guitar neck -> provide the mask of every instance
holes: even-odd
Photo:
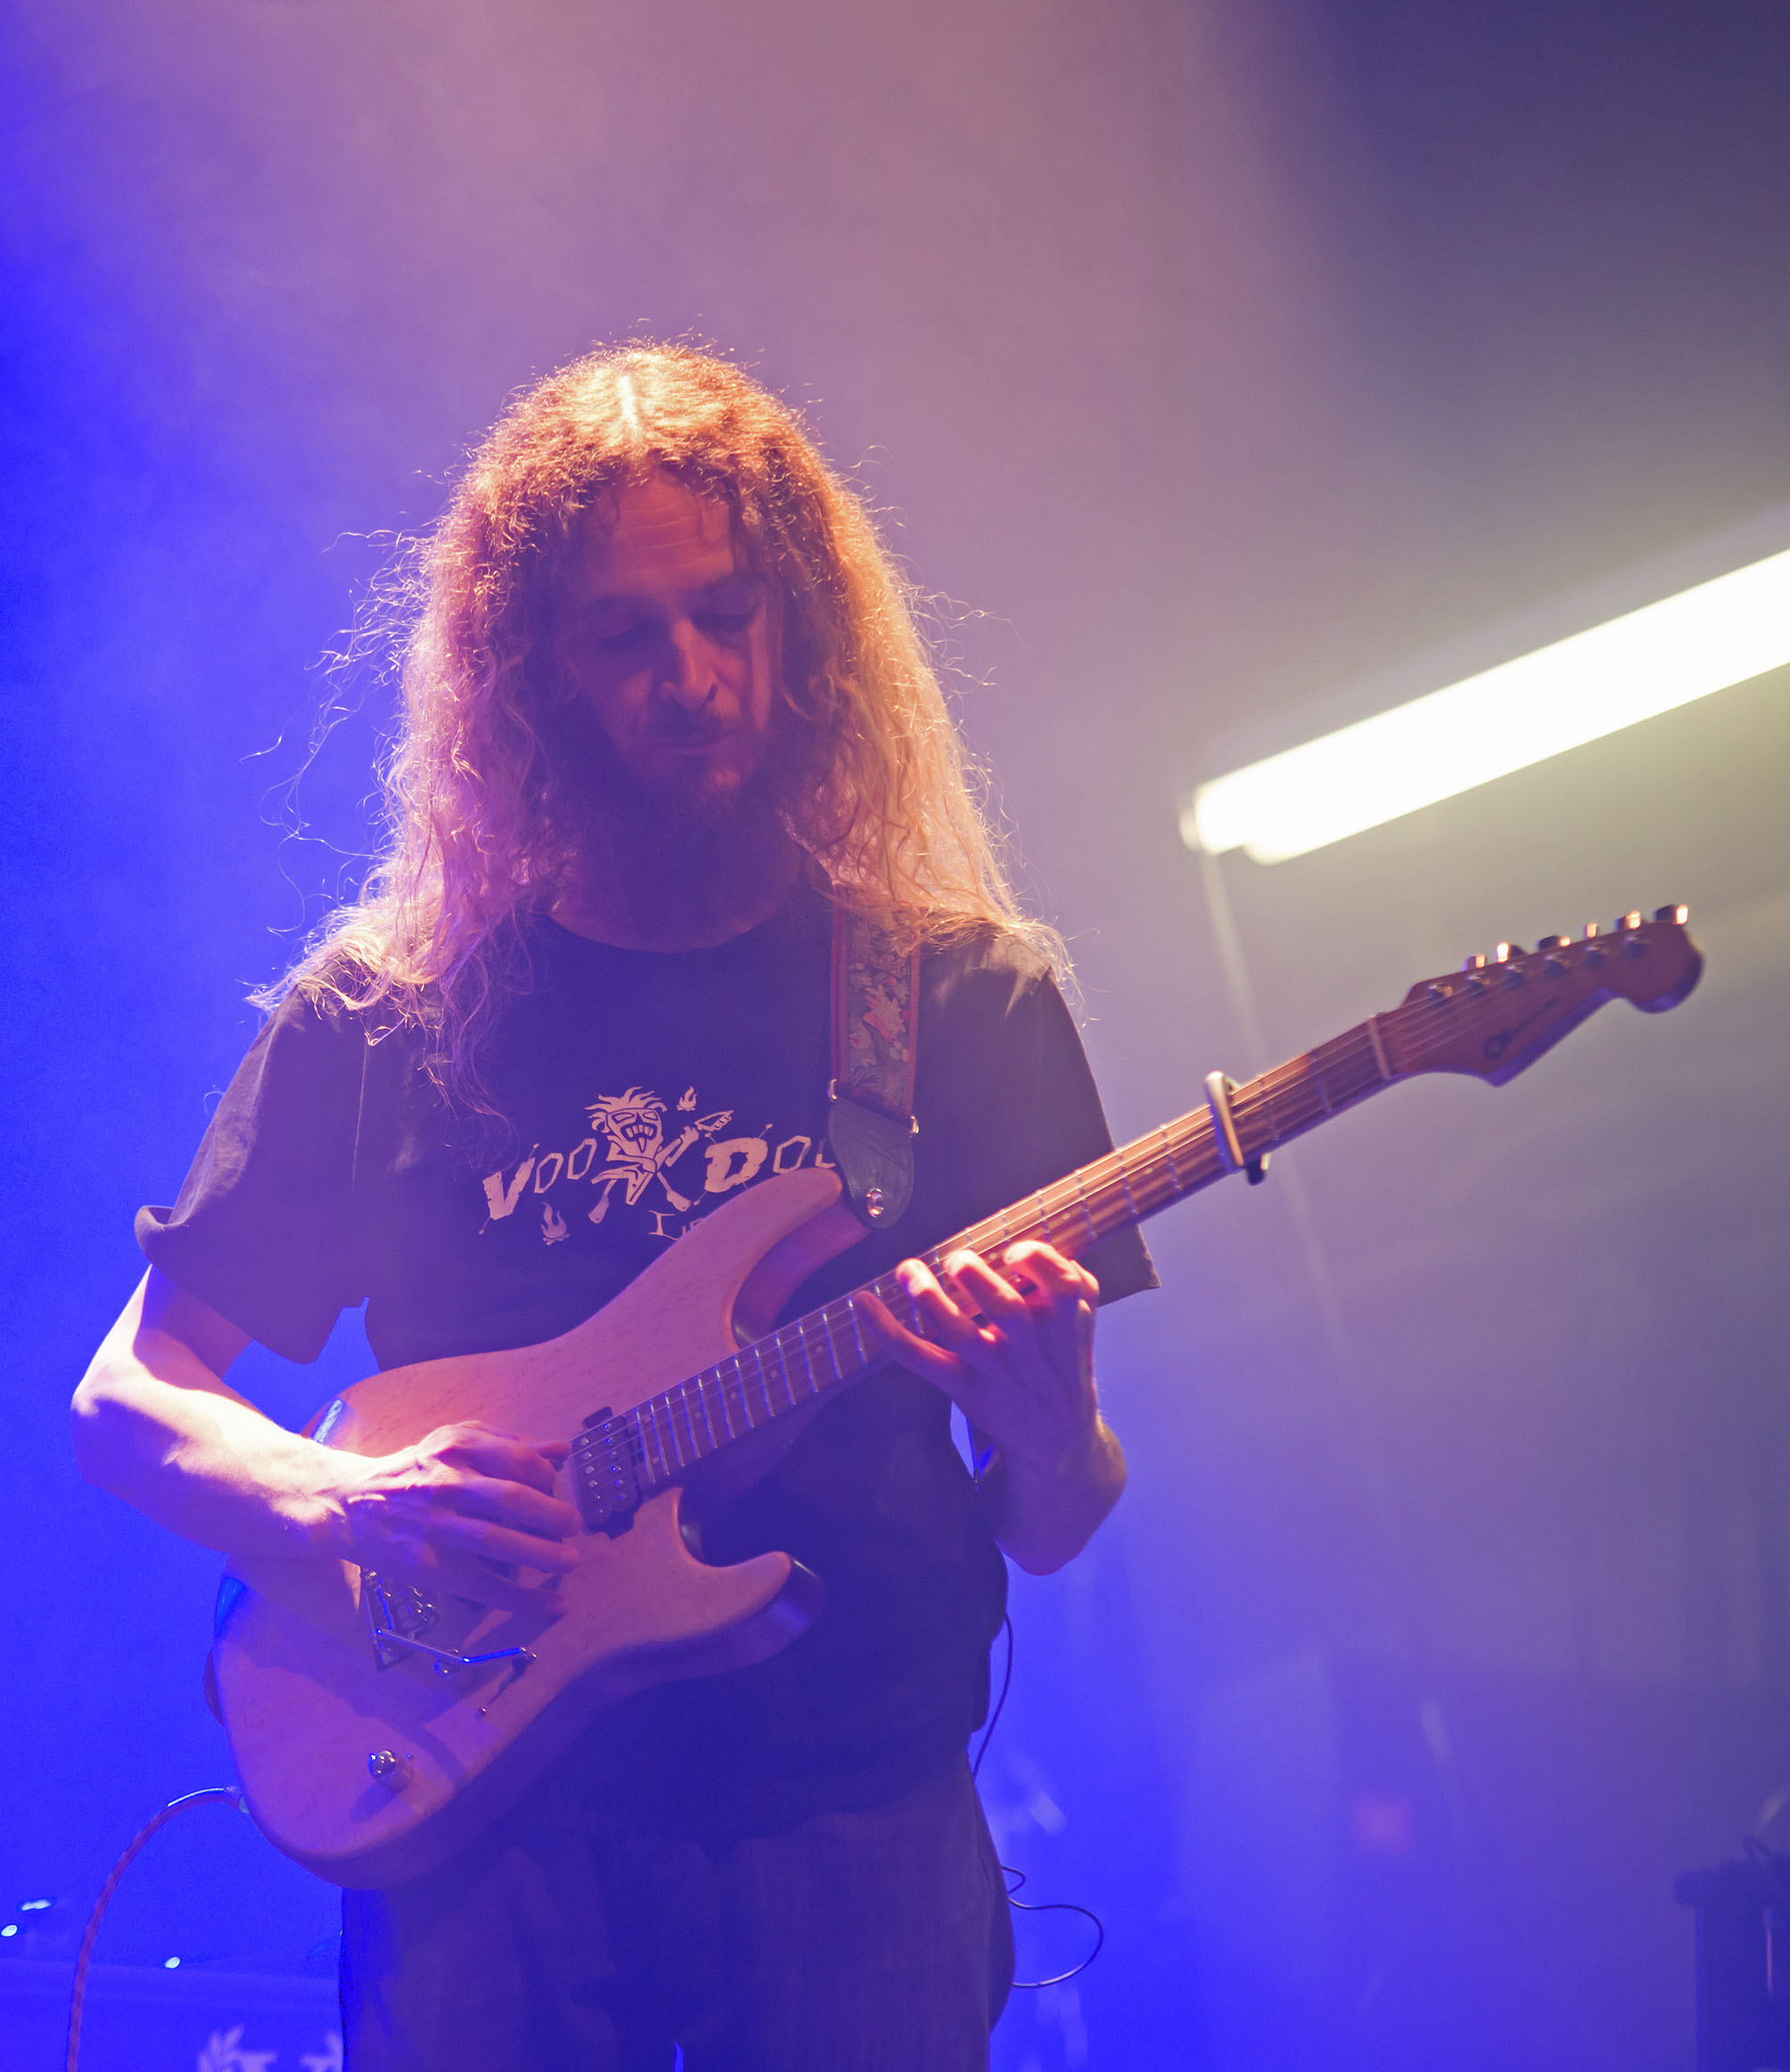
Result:
[[[1158,1213],[1365,1099],[1394,1079],[1375,1017],[1228,1092],[1237,1157],[1210,1103],[1196,1108],[954,1236],[922,1257],[935,1271],[948,1254],[965,1249],[990,1258],[1017,1240],[1041,1239],[1069,1257],[1079,1257],[1103,1238]],[[643,1402],[604,1427],[627,1427],[636,1479],[645,1489],[661,1486],[721,1447],[860,1377],[887,1360],[877,1343],[863,1333],[850,1295],[792,1321],[731,1357]],[[920,1328],[917,1309],[892,1271],[864,1285],[896,1315]]]

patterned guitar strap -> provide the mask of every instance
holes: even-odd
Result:
[[[833,1079],[829,1088],[828,1145],[852,1208],[869,1229],[892,1226],[907,1208],[914,1183],[914,1141],[918,1127],[912,1113],[917,1042],[919,949],[917,940],[905,950],[889,931],[834,900],[832,940]]]

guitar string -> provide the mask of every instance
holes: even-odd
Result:
[[[743,1386],[743,1357],[750,1351],[762,1369],[764,1347],[773,1349],[792,1410],[798,1406],[789,1367],[791,1342],[801,1352],[809,1384],[804,1401],[862,1373],[877,1361],[864,1359],[855,1306],[848,1297],[809,1314],[635,1409],[649,1415],[655,1484],[669,1477],[717,1447],[710,1410],[711,1394],[729,1438],[734,1437],[728,1369],[733,1369],[739,1407],[749,1431],[758,1425]],[[936,1270],[945,1252],[960,1247],[983,1251],[1039,1230],[1049,1235],[1053,1225],[1078,1208],[1091,1240],[1105,1233],[1096,1224],[1086,1190],[1093,1185],[1104,1222],[1116,1229],[1153,1213],[1224,1174],[1216,1160],[1209,1113],[1195,1110],[1151,1133],[1148,1167],[1132,1175],[1127,1155],[1139,1146],[1127,1146],[1033,1196],[1039,1213],[1024,1217],[1016,1230],[1007,1213],[987,1220],[927,1257]],[[1375,1069],[1374,1079],[1330,1097],[1320,1091],[1311,1120],[1359,1100],[1384,1083]],[[834,1376],[830,1383],[817,1379],[808,1348],[808,1333],[815,1325],[821,1328]],[[1261,1092],[1269,1099],[1294,1080],[1309,1080],[1318,1073],[1314,1052],[1272,1074],[1281,1085]],[[918,1323],[914,1305],[891,1276],[867,1287]],[[1349,1062],[1339,1051],[1360,1048],[1365,1029],[1357,1029],[1326,1045],[1332,1072]],[[849,1325],[860,1355],[849,1368],[840,1358],[834,1334]],[[690,1402],[693,1388],[711,1440],[706,1450],[697,1442]],[[1185,1183],[1177,1171],[1177,1155],[1196,1156],[1197,1172]],[[1125,1215],[1110,1217],[1115,1178],[1127,1196]],[[678,1431],[679,1413],[690,1442],[688,1460]],[[765,1390],[767,1414],[781,1414]],[[1166,1190],[1162,1184],[1162,1167],[1170,1171]],[[1135,1199],[1137,1190],[1146,1196],[1142,1209]]]
[[[1087,1192],[1091,1186],[1100,1203],[1102,1220],[1114,1229],[1145,1217],[1224,1173],[1203,1155],[1215,1150],[1208,1112],[1196,1109],[1037,1193],[1038,1214],[1026,1216],[1016,1231],[1006,1213],[970,1229],[927,1258],[936,1267],[943,1254],[957,1247],[986,1252],[993,1244],[1042,1231],[1078,1212],[1091,1241],[1106,1233],[1096,1224]],[[1268,1075],[1240,1092],[1236,1111],[1243,1119],[1271,1106],[1290,1087],[1324,1076],[1319,1054],[1326,1051],[1331,1077],[1351,1064],[1365,1064],[1364,1044],[1370,1040],[1363,1024]],[[792,1336],[807,1361],[807,1329],[817,1324],[825,1336],[836,1382],[849,1377],[833,1343],[834,1332],[849,1323],[857,1337],[856,1310],[848,1299],[802,1317],[758,1344],[773,1346],[782,1366],[788,1359],[785,1335]],[[1275,1130],[1277,1141],[1386,1084],[1375,1064],[1373,1079],[1354,1087],[1340,1086],[1334,1096],[1318,1089],[1311,1114],[1288,1118],[1286,1128]],[[677,1386],[715,1389],[727,1415],[728,1360]],[[1199,1153],[1195,1178],[1184,1184],[1176,1170],[1177,1157]],[[1126,1215],[1114,1221],[1108,1213],[1114,1180],[1128,1196]],[[869,1289],[901,1307],[905,1292],[884,1278]],[[1129,1155],[1142,1147],[1149,1163],[1133,1174]],[[861,1373],[866,1365],[861,1349],[852,1369]],[[1170,1170],[1166,1191],[1161,1186],[1163,1165]],[[1145,1205],[1139,1209],[1134,1192],[1145,1192]],[[810,1397],[822,1392],[814,1383],[810,1363]]]
[[[650,1410],[657,1438],[661,1404],[669,1415],[669,1459],[661,1443],[658,1482],[718,1447],[709,1410],[711,1389],[729,1439],[734,1436],[727,1369],[734,1369],[740,1408],[749,1431],[757,1426],[743,1387],[743,1354],[753,1352],[762,1372],[764,1346],[772,1347],[789,1401],[786,1409],[799,1407],[789,1362],[792,1348],[800,1352],[809,1377],[808,1401],[867,1369],[851,1297],[808,1315],[637,1407]],[[1184,1185],[1175,1171],[1175,1152],[1216,1151],[1209,1113],[1195,1110],[1034,1196],[1040,1213],[1024,1219],[1017,1234],[1006,1214],[986,1220],[926,1259],[936,1268],[943,1253],[957,1247],[986,1251],[995,1243],[1039,1231],[1050,1235],[1052,1222],[1079,1208],[1092,1237],[1098,1235],[1086,1194],[1090,1183],[1109,1210],[1115,1179],[1125,1195],[1127,1212],[1112,1228],[1144,1219],[1225,1174],[1226,1163],[1209,1172],[1203,1155],[1200,1173]],[[1416,1068],[1424,1057],[1460,1039],[1458,1024],[1400,1046],[1401,1062],[1388,1078],[1375,1056],[1370,1076],[1339,1087],[1334,1098],[1324,1081],[1367,1063],[1362,1049],[1374,1033],[1366,1023],[1238,1088],[1232,1109],[1240,1125],[1267,1114],[1274,1143],[1284,1142]],[[1396,1039],[1412,1018],[1431,1016],[1457,995],[1438,1000],[1419,995],[1375,1018]],[[819,1326],[833,1372],[831,1382],[817,1379],[808,1344],[808,1330]],[[918,1322],[914,1304],[889,1276],[867,1287],[907,1311]],[[859,1344],[859,1358],[848,1367],[840,1358],[833,1334],[848,1323]],[[1292,1089],[1304,1094],[1302,1106],[1282,1124],[1272,1110]],[[1146,1205],[1137,1206],[1126,1155],[1141,1150],[1147,1163],[1134,1176]],[[690,1400],[693,1387],[711,1443],[706,1450],[698,1443]],[[690,1440],[688,1461],[677,1433],[678,1410]],[[1162,1165],[1171,1172],[1166,1191],[1161,1188]],[[767,1413],[781,1415],[765,1390]]]
[[[882,1276],[636,1405],[619,1420],[633,1427],[643,1467],[647,1464],[640,1414],[650,1416],[657,1486],[740,1434],[734,1429],[727,1370],[732,1369],[737,1403],[747,1432],[871,1369],[883,1356],[865,1357],[854,1305],[855,1294],[870,1292],[919,1322],[916,1306],[891,1274]],[[1273,1148],[1421,1067],[1424,1059],[1461,1040],[1462,1007],[1486,1006],[1490,979],[1433,996],[1431,986],[1451,988],[1452,975],[1424,983],[1399,1005],[1237,1087],[1230,1106],[1240,1131],[1266,1115]],[[1039,1213],[1025,1215],[1015,1232],[1007,1212],[985,1219],[923,1258],[935,1270],[952,1249],[987,1250],[1039,1232],[1049,1237],[1053,1222],[1080,1216],[1091,1241],[1154,1214],[1227,1174],[1209,1109],[1195,1108],[1033,1195]],[[744,1361],[749,1353],[757,1362],[766,1415],[757,1418],[747,1394]],[[817,1378],[807,1336],[813,1326],[820,1328],[833,1378]],[[1374,1037],[1374,1023],[1394,1040],[1400,1061],[1389,1075],[1383,1072]],[[770,1346],[788,1402],[780,1410],[771,1400],[763,1353]],[[834,1334],[849,1326],[858,1350],[856,1361],[842,1362]],[[801,1353],[809,1387],[799,1400],[790,1363],[791,1350]],[[1102,1223],[1115,1203],[1115,1181],[1126,1211],[1101,1229],[1087,1195],[1092,1187]],[[1303,1105],[1282,1123],[1275,1106],[1292,1091],[1303,1095]],[[1436,1019],[1438,1008],[1451,1009],[1447,1026],[1414,1033],[1411,1023]],[[690,1397],[693,1388],[710,1443],[705,1450],[698,1441]],[[1198,1165],[1194,1178],[1183,1183],[1177,1169],[1177,1152]],[[723,1436],[715,1437],[710,1392],[723,1423]],[[687,1458],[677,1427],[679,1411],[689,1440]],[[1582,974],[1593,960],[1582,953],[1574,960]],[[1142,1154],[1135,1174],[1127,1163],[1129,1154]],[[1341,1081],[1334,1098],[1325,1081],[1333,1075]],[[1371,1077],[1348,1071],[1368,1065]]]
[[[941,1252],[961,1247],[986,1252],[996,1242],[1039,1231],[1050,1236],[1053,1223],[1078,1207],[1092,1238],[1100,1236],[1086,1192],[1091,1184],[1108,1221],[1115,1179],[1126,1196],[1126,1213],[1112,1225],[1138,1221],[1222,1176],[1226,1167],[1206,1155],[1216,1150],[1209,1114],[1196,1110],[1035,1195],[1039,1213],[1023,1217],[1018,1233],[1006,1213],[973,1227]],[[1364,1024],[1239,1089],[1236,1114],[1251,1120],[1297,1085],[1306,1097],[1301,1110],[1281,1126],[1271,1117],[1270,1133],[1279,1142],[1388,1084],[1374,1057],[1371,1078],[1360,1071],[1372,1034]],[[738,1404],[748,1430],[757,1424],[743,1390],[743,1350],[637,1407],[650,1413],[659,1459],[653,1481],[662,1480],[717,1448],[710,1410],[711,1394],[729,1438],[735,1436],[727,1370],[733,1369]],[[762,1369],[764,1346],[773,1349],[792,1410],[797,1403],[790,1366],[791,1350],[800,1351],[808,1377],[806,1401],[866,1369],[861,1355],[849,1369],[840,1359],[833,1334],[849,1322],[857,1339],[856,1309],[849,1297],[795,1320],[750,1348]],[[815,1325],[821,1328],[833,1376],[831,1383],[817,1379],[807,1336]],[[868,1287],[919,1321],[907,1294],[886,1277]],[[1176,1152],[1198,1155],[1196,1176],[1184,1185],[1176,1168]],[[1138,1208],[1128,1155],[1143,1147],[1145,1162],[1135,1179],[1146,1201]],[[706,1450],[698,1440],[690,1401],[693,1389],[710,1442]],[[1388,1023],[1433,1002],[1407,1002],[1381,1018]],[[660,1428],[661,1403],[669,1424],[669,1459]],[[689,1461],[678,1431],[679,1414],[689,1440]],[[1340,1080],[1334,1096],[1324,1082],[1327,1077]],[[1170,1170],[1166,1189],[1162,1185],[1163,1165]],[[779,1414],[766,1393],[768,1414]],[[935,1269],[942,1254],[927,1255]]]

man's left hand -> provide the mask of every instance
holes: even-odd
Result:
[[[994,1442],[1000,1457],[991,1479],[996,1538],[1027,1568],[1055,1567],[1079,1550],[1119,1495],[1124,1478],[1122,1456],[1100,1416],[1093,1369],[1093,1337],[1098,1285],[1092,1274],[1045,1243],[1023,1240],[1006,1248],[998,1270],[969,1250],[948,1254],[936,1275],[920,1260],[905,1261],[896,1270],[926,1335],[900,1326],[883,1303],[866,1292],[856,1298],[861,1312],[897,1362],[951,1396],[976,1433]]]

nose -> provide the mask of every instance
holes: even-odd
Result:
[[[705,707],[715,696],[718,682],[711,647],[700,630],[687,620],[672,624],[661,679],[661,689],[686,710],[694,712]]]

